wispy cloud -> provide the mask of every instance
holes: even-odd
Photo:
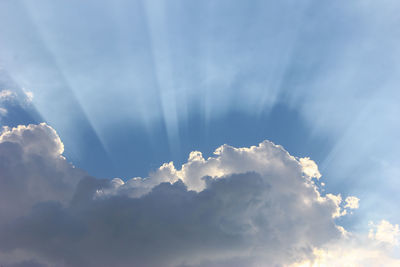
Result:
[[[10,102],[14,103],[17,101],[19,101],[23,103],[26,102],[28,103],[32,102],[34,95],[32,91],[30,91],[23,89],[23,93],[22,96],[17,93],[17,92],[10,90],[5,89],[0,91],[0,104],[6,102]]]
[[[25,93],[25,98],[27,102],[32,102],[34,97],[34,93],[31,91],[29,91],[25,89],[23,89],[24,95]]]
[[[0,107],[0,116],[4,116],[7,115],[8,112],[7,109]]]
[[[5,101],[13,99],[16,97],[16,93],[12,91],[8,90],[4,89],[6,90],[1,90],[0,93],[0,101]]]

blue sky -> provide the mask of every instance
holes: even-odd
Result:
[[[299,157],[311,157],[317,164],[326,184],[325,191],[344,196],[356,195],[360,200],[360,207],[352,216],[337,219],[351,229],[368,229],[367,221],[385,219],[393,223],[400,223],[398,212],[400,163],[398,158],[400,129],[398,115],[400,111],[399,69],[400,51],[398,47],[400,33],[399,2],[390,0],[320,1],[135,1],[26,1],[4,0],[0,4],[0,91],[11,91],[18,95],[14,100],[4,98],[0,104],[7,112],[2,115],[0,122],[3,127],[45,122],[56,130],[65,146],[64,156],[76,166],[97,177],[111,179],[117,177],[126,180],[137,176],[144,177],[166,162],[173,161],[178,167],[186,162],[190,151],[199,150],[208,158],[222,143],[237,147],[247,147],[269,140],[284,147],[290,154]],[[32,92],[33,98],[27,102],[25,92]]]

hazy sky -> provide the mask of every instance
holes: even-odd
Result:
[[[400,195],[400,120],[400,47],[400,2],[394,0],[312,1],[180,1],[176,0],[108,1],[0,0],[0,124],[5,127],[0,138],[0,191],[0,215],[7,219],[0,223],[0,234],[8,243],[0,248],[0,262],[12,266],[85,266],[103,264],[160,266],[162,261],[171,266],[285,266],[310,260],[317,256],[339,253],[343,241],[327,242],[339,234],[336,227],[342,226],[356,236],[349,251],[367,251],[395,265],[400,253],[397,245]],[[270,204],[270,208],[241,206],[256,188],[258,181],[263,192],[254,191],[256,199]],[[322,178],[306,173],[306,157],[316,162]],[[295,205],[288,200],[308,198],[316,203],[312,208]],[[40,234],[53,216],[59,217],[47,237]],[[115,247],[106,248],[96,242],[114,239]],[[121,256],[129,246],[138,251],[127,257]],[[43,248],[32,248],[33,241],[43,239]],[[286,188],[271,178],[290,181]],[[274,207],[285,206],[282,219]],[[225,144],[231,148],[213,154],[216,149]],[[200,226],[185,227],[196,218]],[[337,207],[348,214],[334,216]],[[99,253],[98,261],[89,262],[84,253],[95,259]],[[103,224],[90,224],[92,220],[106,221],[114,217]],[[166,202],[164,210],[153,203]],[[208,197],[233,201],[229,204]],[[150,255],[153,248],[157,258],[153,261]],[[315,249],[333,252],[316,254]],[[322,234],[308,233],[310,227]],[[313,225],[315,218],[322,221],[318,226]],[[82,200],[82,211],[75,207]],[[22,228],[27,232],[14,237]],[[224,155],[233,159],[223,162]],[[296,190],[295,184],[305,177]],[[130,231],[129,223],[138,229]],[[150,233],[148,239],[139,233]],[[103,231],[96,240],[96,231]]]

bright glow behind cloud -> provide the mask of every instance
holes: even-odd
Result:
[[[21,111],[35,97],[33,103],[45,120],[55,126],[73,154],[87,155],[86,166],[92,163],[91,170],[112,171],[112,160],[134,170],[132,162],[142,156],[139,152],[133,156],[131,150],[142,151],[143,147],[129,146],[127,140],[142,130],[145,137],[167,143],[171,155],[181,155],[182,132],[191,127],[191,116],[198,113],[205,144],[209,145],[210,120],[225,120],[225,115],[232,111],[254,118],[271,111],[278,103],[295,111],[308,135],[327,140],[328,151],[321,152],[321,158],[313,157],[327,182],[325,190],[342,194],[326,194],[329,201],[335,203],[334,217],[341,217],[359,207],[361,214],[375,221],[385,218],[398,223],[398,205],[400,132],[398,117],[400,113],[399,68],[400,51],[398,47],[400,23],[397,12],[400,2],[392,0],[374,1],[367,0],[343,1],[244,1],[233,4],[229,1],[161,1],[157,6],[147,1],[53,1],[47,0],[29,1],[0,1],[0,109],[1,123],[29,123],[31,118]],[[208,184],[201,176],[221,177],[235,173],[235,166],[223,161],[231,149],[236,157],[238,148],[225,146],[209,159],[195,151],[184,165],[169,163],[165,164],[146,179],[136,178],[125,182],[117,179],[107,186],[97,188],[98,196],[143,196],[161,181],[173,182],[182,179],[188,188],[200,193]],[[11,166],[16,174],[26,176],[30,187],[20,189],[34,200],[57,200],[55,193],[41,199],[40,194],[29,190],[33,188],[62,193],[52,187],[60,181],[41,181],[37,187],[30,184],[35,179],[22,164],[35,165],[44,158],[27,157],[27,161]],[[318,178],[322,175],[312,160],[294,159],[302,166],[301,175]],[[40,177],[46,177],[50,173],[60,173],[46,168],[52,165],[42,163]],[[189,150],[201,150],[207,156],[211,148],[192,143]],[[265,172],[261,167],[246,164],[241,170]],[[294,124],[290,117],[283,119],[278,115],[277,125]],[[244,157],[258,162],[249,148],[242,150]],[[2,85],[4,76],[9,76],[15,86]],[[279,134],[276,139],[265,135],[254,143],[266,138],[280,144]],[[234,131],[226,130],[219,135],[235,135]],[[304,154],[309,155],[308,143],[304,142]],[[385,231],[377,231],[378,238],[386,236]],[[155,141],[153,147],[155,153],[161,149]],[[32,94],[23,92],[23,88],[32,88]],[[357,197],[347,197],[352,194],[362,197],[361,206]],[[22,200],[20,204],[25,207],[31,200]],[[66,167],[58,160],[52,159],[54,164]],[[16,156],[28,150],[19,151],[14,147]],[[34,146],[32,156],[41,149]],[[121,138],[120,133],[126,133],[127,139]],[[291,134],[297,136],[296,124],[294,130]],[[162,139],[165,130],[168,138]],[[76,136],[83,137],[78,143]],[[304,203],[313,203],[303,198]],[[282,132],[288,132],[284,125]]]
[[[74,139],[75,129],[82,121],[90,126],[106,151],[115,144],[115,138],[108,130],[128,124],[135,128],[145,128],[150,136],[158,123],[165,124],[171,154],[179,154],[180,130],[190,124],[190,112],[197,112],[204,118],[206,131],[210,119],[220,117],[233,110],[256,116],[271,109],[277,103],[283,103],[299,112],[313,133],[333,140],[332,149],[327,158],[316,159],[327,177],[336,177],[330,184],[359,192],[367,184],[385,181],[378,190],[370,190],[371,198],[383,199],[392,188],[398,188],[398,182],[391,173],[399,173],[397,151],[400,147],[398,120],[400,95],[397,89],[399,73],[397,63],[400,58],[397,30],[400,26],[395,10],[399,10],[399,2],[391,0],[377,1],[320,2],[316,1],[264,1],[232,3],[228,1],[203,1],[199,2],[163,1],[156,5],[147,1],[122,1],[98,3],[98,1],[41,1],[2,1],[0,8],[0,52],[1,66],[21,88],[31,88],[35,96],[35,105],[46,121],[54,125],[67,140]],[[354,175],[364,178],[355,180],[345,178]],[[387,214],[392,207],[385,203]],[[373,165],[373,172],[364,170]]]
[[[63,146],[55,131],[45,124],[4,128],[0,138],[0,172],[1,194],[0,219],[0,254],[5,264],[25,261],[52,265],[75,266],[125,266],[140,265],[163,266],[258,266],[266,263],[285,265],[311,264],[343,259],[357,259],[354,266],[364,266],[363,263],[381,259],[390,264],[398,261],[390,255],[390,247],[396,247],[399,233],[398,226],[383,221],[370,231],[368,240],[346,231],[336,224],[334,217],[345,216],[347,209],[356,208],[357,198],[348,196],[344,203],[339,195],[322,194],[314,180],[317,167],[314,162],[312,175],[308,175],[300,159],[296,159],[281,147],[267,141],[248,148],[240,148],[224,145],[216,149],[213,156],[205,160],[197,150],[191,153],[187,162],[177,170],[172,162],[165,164],[146,178],[137,177],[125,182],[120,179],[106,180],[92,178],[68,164],[62,155]],[[307,158],[305,166],[309,167],[311,160]],[[382,243],[390,245],[381,247],[375,245]],[[349,248],[343,252],[343,243]]]

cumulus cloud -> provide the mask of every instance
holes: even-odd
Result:
[[[152,173],[146,178],[135,177],[126,183],[119,181],[113,188],[107,192],[99,192],[102,193],[111,194],[117,190],[121,193],[128,193],[133,197],[137,197],[148,192],[154,186],[162,182],[174,182],[181,179],[190,190],[201,191],[206,187],[206,183],[205,176],[216,178],[236,173],[256,172],[264,175],[280,177],[279,179],[272,179],[273,184],[280,188],[286,188],[288,183],[311,183],[312,178],[320,178],[321,176],[315,162],[308,158],[303,158],[297,159],[290,155],[283,148],[268,141],[264,141],[257,146],[253,146],[248,148],[235,148],[228,145],[224,145],[216,149],[212,158],[204,159],[202,153],[198,151],[194,151],[190,153],[188,160],[181,168],[177,170],[172,162],[163,164],[158,170]]]
[[[370,225],[370,230],[368,235],[347,233],[343,238],[326,244],[320,248],[316,248],[313,252],[315,257],[311,260],[307,260],[303,262],[292,264],[292,267],[309,267],[332,266],[341,266],[345,267],[362,266],[400,266],[400,259],[398,253],[399,226],[391,224],[387,221],[383,220],[376,225],[372,223]]]
[[[62,143],[55,130],[43,123],[38,125],[19,126],[15,128],[3,127],[0,137],[0,224],[24,214],[30,210],[35,203],[52,200],[64,203],[68,202],[72,196],[75,187],[79,180],[86,175],[83,171],[75,169],[62,155],[64,148]]]
[[[136,177],[126,181],[116,178],[109,180],[94,178],[75,168],[62,156],[63,144],[54,129],[43,124],[4,128],[0,138],[0,259],[0,263],[12,266],[66,266],[288,266],[301,263],[313,264],[336,252],[337,246],[345,238],[354,238],[335,222],[335,218],[345,215],[347,210],[357,208],[359,199],[349,196],[343,202],[340,195],[322,194],[314,180],[321,177],[316,164],[308,158],[300,159],[292,156],[280,146],[267,141],[248,148],[240,148],[224,145],[216,149],[213,156],[205,159],[199,150],[190,153],[188,161],[177,169],[172,162],[165,164],[145,178]],[[388,241],[395,245],[388,236],[397,236],[398,228],[380,223],[370,234],[369,242]]]
[[[345,208],[354,209],[358,209],[359,207],[359,198],[352,196],[350,196],[345,199],[346,205],[344,206]]]
[[[379,224],[376,225],[372,223],[370,223],[371,227],[369,234],[369,238],[378,242],[392,246],[398,245],[400,234],[399,225],[393,225],[387,221],[386,220],[382,220]]]
[[[304,173],[310,177],[317,178],[317,179],[321,178],[321,175],[318,169],[318,167],[316,163],[308,157],[304,157],[306,158],[300,158],[299,161],[302,167]]]

